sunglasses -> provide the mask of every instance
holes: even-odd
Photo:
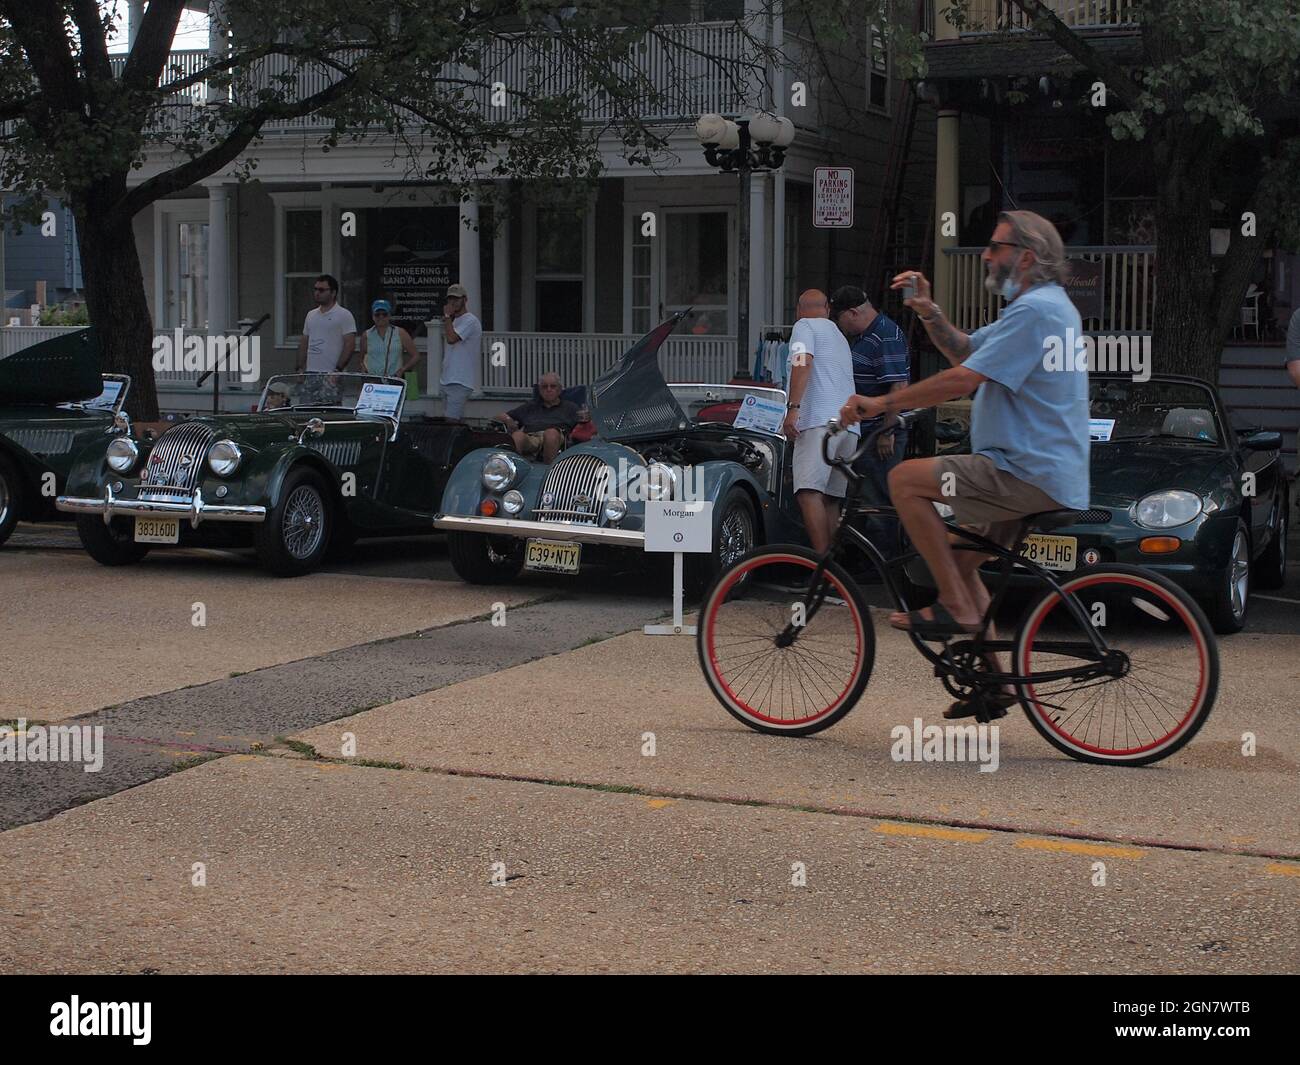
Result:
[[[994,253],[998,247],[1010,247],[1021,248],[1025,246],[1015,242],[1008,242],[1004,241],[990,240],[987,250]]]

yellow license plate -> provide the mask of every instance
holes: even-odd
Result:
[[[138,543],[177,544],[179,540],[179,518],[152,518],[138,517],[135,519],[134,540]]]
[[[526,544],[525,569],[562,573],[578,573],[580,564],[581,544],[576,542],[565,542],[537,539],[529,539]]]
[[[1023,556],[1046,569],[1060,571],[1072,571],[1076,568],[1077,542],[1076,537],[1034,534],[1027,537],[1021,551]]]

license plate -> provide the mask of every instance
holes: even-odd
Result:
[[[179,518],[152,518],[138,517],[135,519],[134,540],[138,543],[177,544],[179,540]]]
[[[576,542],[566,542],[538,539],[529,539],[526,544],[525,569],[562,573],[578,573],[580,564],[581,544]]]
[[[1058,571],[1072,571],[1076,568],[1077,542],[1076,537],[1034,534],[1027,537],[1021,551],[1023,556],[1046,569]]]

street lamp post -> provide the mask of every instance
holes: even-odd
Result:
[[[787,117],[778,118],[765,112],[757,112],[753,116],[732,121],[718,114],[703,114],[696,124],[696,135],[703,146],[706,162],[725,173],[737,173],[739,180],[737,338],[737,378],[749,378],[749,316],[750,202],[752,173],[778,169],[784,161],[785,153],[794,138],[794,126]]]

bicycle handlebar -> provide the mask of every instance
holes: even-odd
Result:
[[[861,479],[861,475],[853,469],[853,465],[874,446],[880,436],[899,428],[906,428],[924,412],[924,408],[919,408],[893,414],[885,414],[882,418],[880,425],[871,432],[863,435],[862,441],[852,454],[846,457],[832,458],[831,449],[837,435],[846,430],[837,418],[831,418],[827,423],[827,433],[822,442],[823,457],[828,464],[839,469],[855,482]]]

